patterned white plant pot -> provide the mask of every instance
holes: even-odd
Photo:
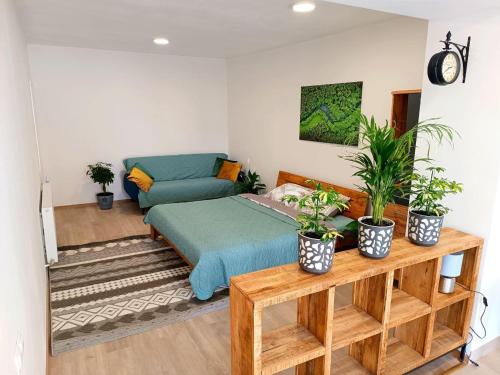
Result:
[[[434,246],[439,240],[441,229],[443,224],[444,216],[431,216],[423,214],[421,211],[410,211],[408,225],[408,239],[413,243],[422,246]]]
[[[323,242],[319,239],[299,234],[298,236],[299,252],[299,265],[304,271],[316,274],[322,274],[327,272],[332,268],[336,238],[327,242]]]
[[[392,220],[384,218],[384,222],[386,225],[382,226],[378,226],[365,222],[372,219],[371,215],[358,218],[359,225],[358,232],[358,249],[361,255],[371,258],[379,259],[386,257],[389,253],[391,247],[395,223]]]

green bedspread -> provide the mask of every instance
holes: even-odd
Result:
[[[161,233],[165,234],[174,245],[181,250],[194,267],[190,277],[192,288],[197,297],[202,300],[210,298],[217,287],[229,284],[230,277],[297,261],[298,254],[297,231],[297,223],[289,217],[239,196],[233,196],[212,200],[158,205],[150,209],[144,220],[146,224],[151,224]],[[339,230],[353,220],[338,215],[332,222]]]

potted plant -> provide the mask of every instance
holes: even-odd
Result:
[[[444,215],[451,210],[440,202],[447,194],[456,194],[462,192],[463,188],[463,184],[437,176],[446,171],[440,167],[427,167],[428,175],[418,173],[414,173],[411,178],[411,192],[414,197],[410,204],[410,209],[408,227],[408,237],[411,242],[423,246],[431,246],[437,243],[439,239],[444,217]]]
[[[378,126],[373,117],[369,120],[363,115],[360,122],[361,144],[364,144],[359,152],[342,157],[352,162],[357,170],[354,174],[364,182],[364,186],[358,186],[362,191],[367,193],[371,201],[372,209],[372,215],[359,218],[358,241],[358,249],[362,255],[372,258],[382,258],[388,255],[391,247],[395,223],[391,220],[383,217],[386,206],[394,201],[394,195],[406,196],[407,192],[404,188],[412,178],[414,161],[429,161],[428,157],[414,160],[413,153],[417,133],[440,142],[445,138],[451,141],[455,132],[448,126],[434,123],[430,120],[419,123],[398,138],[395,134],[395,130],[386,122],[385,126]]]
[[[335,247],[336,238],[341,235],[333,228],[326,225],[327,216],[324,211],[330,207],[342,209],[347,209],[348,205],[346,201],[342,199],[339,193],[332,189],[323,189],[320,183],[308,179],[307,183],[314,185],[315,189],[312,193],[301,197],[294,195],[285,195],[282,200],[288,203],[296,202],[299,212],[297,220],[300,226],[298,231],[299,259],[299,265],[303,270],[311,273],[320,274],[328,272],[332,266]]]
[[[266,185],[263,183],[261,183],[261,179],[260,175],[255,172],[250,171],[249,169],[248,173],[242,172],[241,181],[236,182],[236,192],[239,194],[245,193],[258,194],[262,191],[266,189]]]
[[[94,183],[100,184],[102,188],[102,192],[96,194],[97,199],[100,209],[104,210],[111,209],[113,204],[113,200],[114,194],[106,190],[107,185],[110,185],[114,180],[114,174],[111,169],[112,164],[108,163],[99,162],[93,165],[89,165],[86,173]]]

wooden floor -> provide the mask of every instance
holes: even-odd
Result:
[[[211,313],[186,321],[107,343],[49,358],[49,375],[192,375],[219,375],[230,374],[230,351],[229,314],[226,310]],[[94,205],[86,205],[56,208],[57,237],[59,245],[71,245],[149,233],[149,228],[142,223],[143,216],[135,203],[127,201],[117,202],[111,211],[101,211]],[[295,303],[287,303],[266,310],[264,316],[264,329],[270,329],[295,321]],[[481,368],[475,368],[470,365],[455,372],[457,374],[468,374],[487,375],[500,374],[500,349],[480,359]],[[456,365],[457,361],[452,353],[411,373],[414,374],[442,374]],[[336,299],[336,307],[350,303],[351,288],[348,286],[337,292]],[[282,374],[294,374],[290,369]]]
[[[149,227],[143,223],[143,216],[137,204],[131,201],[124,200],[115,202],[111,210],[99,210],[95,204],[88,204],[72,206],[55,207],[55,217],[57,232],[57,238],[58,246],[81,244],[90,242],[103,241],[118,238],[122,238],[130,235],[145,234],[149,234]]]

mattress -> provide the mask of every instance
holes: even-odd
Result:
[[[194,267],[190,277],[190,282],[195,295],[201,300],[209,299],[220,285],[229,285],[229,279],[234,276],[298,261],[297,223],[292,217],[243,196],[234,196],[212,200],[158,205],[150,209],[144,220],[148,224],[152,225],[183,253]],[[352,220],[338,214],[331,222],[341,232]]]

